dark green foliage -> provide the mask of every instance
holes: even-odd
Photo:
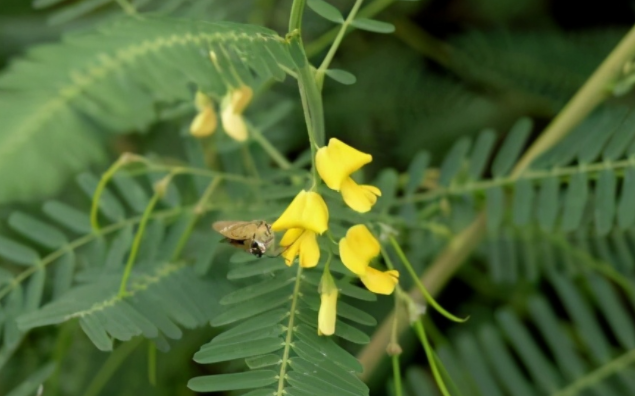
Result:
[[[628,317],[627,308],[619,299],[620,293],[599,275],[588,272],[575,280],[553,273],[548,278],[557,298],[548,300],[544,296],[533,294],[526,299],[527,305],[520,309],[511,305],[497,309],[491,322],[477,325],[470,325],[449,337],[448,341],[438,345],[439,356],[453,376],[463,395],[501,395],[508,394],[530,396],[547,394],[560,395],[578,394],[601,395],[621,395],[633,392],[632,369],[628,365],[633,359],[631,351],[621,356],[614,348],[624,348],[628,351],[633,349],[632,323],[624,318]],[[413,367],[409,371],[410,381],[429,381]],[[597,326],[596,315],[605,317],[609,326],[608,333]],[[411,395],[424,395],[423,388],[410,387]],[[592,291],[590,299],[583,297],[588,286]]]

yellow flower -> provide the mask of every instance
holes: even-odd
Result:
[[[346,236],[340,240],[339,247],[341,260],[350,271],[359,276],[364,275],[371,260],[380,253],[380,246],[378,242],[365,225],[361,224],[352,227],[348,230]]]
[[[324,335],[329,336],[334,334],[336,323],[336,313],[338,293],[338,289],[329,271],[325,271],[322,277],[319,287],[321,302],[318,314],[318,335]]]
[[[315,267],[318,263],[320,255],[320,251],[317,242],[315,232],[299,228],[292,228],[285,233],[280,243],[285,249],[281,255],[285,260],[285,263],[290,266],[298,255],[300,267],[308,268]]]
[[[217,129],[217,116],[211,98],[198,90],[195,97],[195,105],[198,111],[198,113],[190,125],[190,133],[197,138],[209,136]]]
[[[391,270],[383,272],[369,266],[371,260],[380,253],[380,244],[370,232],[365,225],[360,224],[352,227],[348,230],[346,236],[340,240],[339,245],[340,257],[343,263],[350,271],[359,276],[366,287],[372,292],[379,294],[391,294],[394,290],[398,282],[399,274],[397,270]]]
[[[320,148],[316,154],[316,168],[322,179],[329,188],[337,191],[341,191],[345,203],[354,210],[363,213],[369,211],[377,200],[377,196],[381,196],[381,191],[376,187],[368,185],[359,185],[349,176],[353,173],[358,170],[364,165],[372,161],[372,156],[355,149],[335,138],[331,138],[327,146]]]
[[[242,113],[250,102],[253,96],[253,90],[248,86],[244,85],[236,89],[230,90],[221,103],[221,119],[224,129],[229,136],[238,141],[244,141],[248,138],[247,126],[243,118]]]
[[[390,270],[383,272],[368,266],[364,275],[359,276],[361,280],[367,289],[374,293],[388,295],[392,294],[399,280],[399,272],[395,270]]]
[[[321,234],[328,229],[328,221],[329,215],[327,206],[323,199],[318,193],[302,190],[293,200],[287,208],[277,220],[272,225],[273,231],[280,231],[288,229],[297,228],[311,231],[318,234]]]

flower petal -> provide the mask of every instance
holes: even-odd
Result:
[[[314,192],[309,192],[302,190],[294,199],[282,214],[272,225],[273,231],[279,231],[292,228],[301,228],[321,234],[328,228],[328,220],[329,216],[326,204],[321,196]]]
[[[216,130],[217,126],[217,116],[215,110],[211,105],[202,109],[195,117],[190,126],[190,131],[191,135],[197,137],[197,138],[209,136]]]
[[[339,192],[342,182],[354,172],[358,170],[364,165],[372,161],[372,155],[361,152],[335,138],[331,138],[327,146],[320,148],[316,154],[316,168],[322,179],[328,187]]]
[[[333,335],[335,331],[337,306],[338,290],[330,273],[325,272],[320,283],[320,296],[321,302],[318,314],[318,334],[328,336]]]
[[[365,274],[359,277],[368,290],[374,293],[386,295],[392,294],[398,282],[399,276],[399,272],[395,270],[391,270],[383,272],[380,271],[371,267],[368,267]]]
[[[377,196],[381,196],[381,192],[377,187],[369,185],[358,185],[353,179],[349,177],[341,184],[341,190],[342,196],[346,204],[352,209],[358,212],[363,213],[368,212],[377,201]]]
[[[248,85],[244,85],[232,91],[231,92],[231,96],[230,105],[232,109],[235,114],[241,114],[251,101],[253,97],[253,91]]]
[[[314,232],[300,228],[294,228],[288,230],[284,235],[279,245],[286,249],[281,254],[288,266],[292,265],[296,257],[299,256],[299,262],[301,267],[308,268],[315,267],[318,263],[320,256],[319,246],[316,239],[316,235]]]
[[[380,244],[370,232],[365,225],[361,224],[352,227],[348,230],[346,236],[340,240],[339,245],[340,257],[345,266],[352,272],[361,277],[366,271],[371,259],[378,255],[380,251]]]
[[[304,232],[304,229],[294,228],[296,229],[291,229],[286,232],[281,240],[280,245],[285,248],[281,255],[285,260],[286,265],[291,266],[293,262],[298,255],[300,251],[300,244],[297,242]]]
[[[313,231],[305,230],[303,234],[298,241],[300,245],[300,258],[299,262],[301,267],[306,268],[310,268],[315,267],[318,263],[320,257],[320,253],[319,246],[316,239],[316,235]]]
[[[221,121],[224,129],[227,134],[228,135],[235,140],[241,142],[247,140],[248,137],[247,126],[242,116],[242,115],[232,112],[230,108],[224,108],[221,114]]]

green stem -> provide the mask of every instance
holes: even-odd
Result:
[[[129,1],[125,0],[116,0],[120,7],[123,9],[126,14],[130,15],[134,15],[137,13],[136,9]]]
[[[315,85],[315,80],[310,71],[309,66],[305,66],[298,71],[298,80],[300,93],[309,140],[311,150],[312,172],[313,180],[312,189],[316,188],[320,180],[315,161],[318,144],[316,137],[314,118],[312,114],[311,107],[316,107],[314,100],[310,101],[307,89],[307,85]],[[321,112],[322,105],[321,98],[319,98],[317,106]],[[322,123],[322,143],[324,139],[323,136],[323,120]]]
[[[148,378],[149,382],[152,386],[156,386],[157,382],[156,380],[157,376],[157,356],[156,352],[157,348],[153,341],[148,341]]]
[[[100,227],[98,221],[99,205],[101,196],[107,184],[119,169],[128,163],[129,163],[129,156],[125,154],[112,164],[112,165],[102,176],[98,183],[93,196],[90,215],[90,219],[92,230],[99,231]]]
[[[149,163],[147,168],[139,171],[130,171],[126,173],[131,176],[149,173],[150,172],[169,172],[175,175],[181,175],[186,174],[202,176],[213,178],[218,177],[222,177],[226,180],[247,184],[263,184],[264,181],[243,176],[200,168],[195,168],[179,165],[175,166],[167,165],[153,164]]]
[[[533,160],[553,146],[565,136],[587,116],[595,107],[610,95],[609,86],[616,78],[624,65],[635,57],[635,26],[633,26],[623,39],[579,90],[541,134],[518,162],[510,175],[517,177],[528,168]]]
[[[393,355],[392,358],[393,376],[394,380],[395,396],[402,396],[403,393],[402,388],[401,378],[400,367],[399,355]]]
[[[543,236],[550,240],[555,246],[567,252],[580,261],[584,265],[590,269],[598,272],[622,287],[622,289],[632,297],[635,297],[635,291],[629,280],[612,266],[604,261],[598,260],[588,253],[588,252],[571,245],[563,236],[559,236],[548,233],[544,233]]]
[[[142,215],[141,220],[133,241],[124,272],[117,297],[124,297],[126,294],[126,290],[127,282],[131,274],[132,270],[141,242],[145,229],[147,223],[153,210],[157,203],[160,197],[160,193],[155,192],[145,209]]]
[[[123,343],[112,352],[95,376],[93,378],[87,389],[84,393],[84,396],[97,396],[117,370],[124,362],[129,355],[139,346],[144,339],[142,337],[138,337],[130,341]]]
[[[130,225],[138,223],[143,216],[137,216],[105,227],[99,232],[95,232],[83,236],[73,241],[43,258],[39,266],[31,266],[16,276],[11,283],[0,290],[0,300],[30,276],[38,270],[54,262],[68,252],[73,251],[91,242],[97,238],[111,233]],[[191,210],[191,208],[179,208],[177,207],[154,213],[152,217],[156,218],[176,216],[187,210]]]
[[[335,27],[330,30],[319,37],[311,43],[307,44],[306,49],[307,56],[311,58],[315,56],[331,44],[341,30],[337,27]],[[360,17],[371,18],[385,9],[397,0],[376,0],[366,5],[363,9],[361,9],[358,13]],[[344,35],[348,34],[350,30],[344,32]]]
[[[293,0],[292,6],[290,14],[289,24],[288,31],[289,33],[295,30],[301,30],[302,21],[303,13],[305,6],[306,0]]]
[[[292,164],[288,161],[286,157],[280,153],[274,145],[262,134],[260,130],[252,126],[249,127],[251,137],[255,140],[270,157],[281,169],[287,170],[292,168]]]
[[[323,82],[325,72],[328,68],[334,56],[337,51],[348,28],[353,21],[359,10],[364,0],[356,0],[346,19],[342,24],[327,54],[315,74],[318,87],[321,89]]]
[[[400,205],[404,204],[430,201],[443,197],[469,194],[478,191],[484,191],[493,187],[506,187],[511,186],[520,179],[538,181],[550,177],[556,177],[565,179],[577,173],[585,173],[589,174],[589,178],[594,178],[598,172],[607,169],[615,171],[619,175],[624,170],[635,166],[635,158],[632,157],[627,159],[608,163],[602,162],[580,166],[578,165],[547,170],[526,171],[519,176],[512,176],[469,183],[462,186],[452,186],[448,188],[439,188],[419,194],[414,194],[394,200],[393,205]]]
[[[428,341],[422,322],[421,317],[419,320],[415,321],[413,325],[416,333],[420,340],[424,349],[427,358],[433,373],[433,375],[438,386],[444,396],[450,396],[437,364],[432,348]]]
[[[298,82],[303,103],[303,107],[306,107],[305,112],[305,117],[310,117],[306,120],[310,135],[309,138],[313,146],[318,147],[324,147],[325,133],[323,107],[321,94],[316,83],[315,77],[308,62],[298,70]]]
[[[463,319],[459,318],[445,310],[444,308],[439,305],[433,297],[427,290],[420,280],[418,275],[405,255],[395,238],[391,235],[389,238],[390,242],[397,254],[408,271],[420,292],[429,304],[434,307],[437,311],[450,320],[461,323],[466,321],[469,318]]]
[[[635,349],[632,349],[618,358],[606,363],[596,370],[589,373],[579,378],[574,382],[565,388],[552,394],[552,396],[572,396],[580,394],[582,390],[590,387],[600,382],[631,364],[635,363]]]
[[[221,182],[222,178],[218,177],[210,183],[194,208],[193,213],[185,230],[181,235],[170,260],[174,261],[178,258],[182,250],[185,246],[197,221],[206,211],[206,204],[215,190]]]
[[[284,389],[287,366],[289,363],[290,353],[293,337],[296,308],[299,299],[301,280],[302,268],[299,264],[298,266],[293,293],[289,319],[287,328],[287,332],[285,340],[285,345],[282,358],[280,365],[280,371],[278,377],[278,386],[276,396],[283,396],[285,393]]]

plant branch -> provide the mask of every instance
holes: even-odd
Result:
[[[306,49],[307,57],[311,58],[319,53],[334,41],[340,31],[341,28],[335,27],[330,30],[319,37],[311,43],[307,44]],[[375,0],[367,5],[359,11],[358,15],[361,17],[370,18],[379,13],[398,0]],[[348,34],[351,31],[344,31],[344,35]]]
[[[290,352],[292,344],[294,329],[294,323],[297,303],[299,299],[300,289],[302,274],[302,267],[298,265],[292,299],[285,343],[282,359],[280,363],[280,371],[276,396],[283,396],[285,392],[284,387],[286,376],[287,365],[289,364]]]
[[[607,88],[616,77],[622,65],[631,60],[635,55],[635,25],[563,109],[560,113],[543,132],[522,157],[512,171],[513,177],[518,177],[528,168],[532,161],[563,138],[601,102],[607,96]],[[436,295],[459,268],[463,262],[479,243],[485,234],[486,222],[486,213],[481,211],[471,225],[455,236],[437,257],[428,270],[421,276],[421,280],[432,296]],[[395,316],[394,312],[386,317],[367,346],[361,351],[358,357],[365,369],[361,379],[368,379],[373,373],[383,355],[383,350],[390,340],[391,326]],[[421,297],[416,288],[409,292],[415,301],[421,301]]]
[[[135,7],[127,0],[116,0],[119,5],[124,11],[125,13],[129,15],[133,15],[137,14],[137,11]]]
[[[341,25],[337,34],[331,45],[327,54],[320,65],[315,74],[316,82],[317,80],[318,87],[322,87],[325,72],[328,68],[334,56],[337,51],[348,28],[353,21],[359,10],[364,0],[356,0],[345,21]]]
[[[303,13],[305,6],[306,0],[293,0],[292,6],[290,14],[289,25],[288,32],[290,33],[297,29],[297,30],[301,30],[302,21]]]

